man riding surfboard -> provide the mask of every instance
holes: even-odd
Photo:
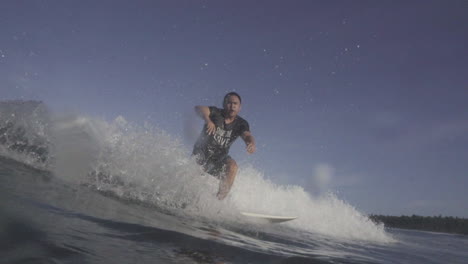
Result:
[[[204,128],[194,146],[193,154],[196,158],[197,163],[201,165],[206,172],[212,175],[220,180],[219,189],[217,195],[218,199],[222,200],[226,197],[230,190],[237,174],[238,167],[236,161],[228,155],[230,147],[235,140],[240,136],[246,144],[246,149],[249,154],[256,152],[255,140],[250,131],[249,125],[247,121],[238,115],[241,109],[241,96],[233,91],[225,95],[223,102],[223,109],[212,106],[196,106],[195,111],[205,122]]]

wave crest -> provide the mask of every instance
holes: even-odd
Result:
[[[173,214],[226,224],[259,227],[259,223],[240,216],[239,211],[248,211],[267,214],[298,216],[296,220],[271,227],[273,231],[288,228],[345,239],[353,239],[384,242],[389,242],[393,239],[384,231],[383,225],[378,225],[370,221],[368,217],[332,194],[314,198],[299,186],[290,186],[278,185],[266,179],[262,173],[249,165],[242,165],[228,198],[222,201],[217,200],[215,195],[218,188],[218,180],[203,172],[180,141],[162,130],[145,123],[141,126],[128,122],[121,116],[110,122],[77,115],[66,115],[50,117],[41,103],[34,102],[24,103],[10,103],[0,104],[1,110],[0,129],[6,130],[0,138],[2,145],[7,151],[1,154],[22,153],[16,158],[26,163],[45,164],[58,177],[73,183],[86,185],[103,192],[109,193],[122,198],[142,202]]]

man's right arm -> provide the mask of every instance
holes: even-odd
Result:
[[[207,132],[209,135],[214,134],[214,133],[216,129],[215,125],[211,120],[209,116],[210,116],[210,111],[209,107],[205,106],[195,106],[195,112],[204,120],[207,125]]]

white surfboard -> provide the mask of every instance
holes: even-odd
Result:
[[[255,218],[262,219],[266,220],[272,223],[277,223],[294,220],[295,219],[298,217],[294,216],[281,216],[267,215],[254,213],[246,212],[241,212],[242,215]]]

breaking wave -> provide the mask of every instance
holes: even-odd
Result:
[[[247,223],[251,226],[267,229],[271,226],[240,217],[239,211],[246,211],[276,215],[288,215],[299,216],[296,220],[282,224],[270,232],[304,231],[345,240],[358,240],[384,242],[390,242],[394,239],[386,233],[383,225],[375,224],[366,216],[344,201],[331,194],[318,197],[313,197],[300,186],[291,186],[279,185],[266,179],[262,173],[249,165],[241,166],[237,178],[228,198],[222,201],[217,200],[215,194],[218,188],[218,180],[204,173],[189,155],[189,150],[176,138],[162,130],[147,123],[139,125],[129,122],[120,116],[110,122],[80,115],[61,115],[51,114],[43,103],[31,101],[0,102],[0,154],[38,168],[50,171],[56,176],[72,184],[86,185],[101,192],[123,199],[135,201],[150,205],[159,210],[175,215],[207,220],[234,226]]]

